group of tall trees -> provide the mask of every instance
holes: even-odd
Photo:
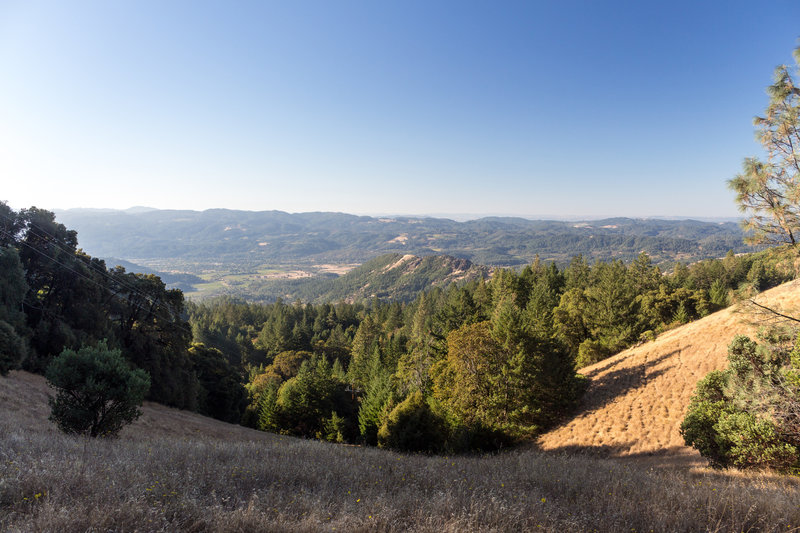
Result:
[[[42,374],[51,361],[65,349],[78,350],[86,346],[96,346],[105,341],[108,349],[119,350],[130,365],[148,373],[151,383],[148,398],[168,405],[211,413],[221,404],[208,400],[227,387],[234,396],[238,393],[238,405],[232,407],[226,418],[238,421],[246,403],[245,391],[240,382],[239,373],[218,350],[192,343],[192,332],[185,315],[183,294],[177,290],[168,290],[157,276],[130,273],[119,267],[108,269],[103,261],[91,257],[78,248],[77,234],[56,221],[53,212],[32,208],[17,212],[0,202],[0,360],[0,374],[19,367]]]
[[[363,303],[309,304],[293,303],[251,304],[228,298],[187,306],[195,339],[221,349],[230,364],[246,370],[250,403],[243,422],[260,428],[294,435],[416,449],[471,449],[498,446],[538,432],[568,412],[581,394],[582,381],[575,371],[631,345],[654,338],[658,333],[727,306],[736,291],[767,288],[792,276],[775,255],[764,253],[703,261],[689,266],[678,264],[666,274],[644,254],[628,265],[620,261],[589,263],[579,256],[564,268],[536,261],[520,271],[500,269],[489,279],[425,291],[410,303],[374,300]]]

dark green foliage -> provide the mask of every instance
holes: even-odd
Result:
[[[15,330],[11,325],[0,319],[0,376],[6,376],[10,370],[18,369],[26,354],[27,350],[24,340],[18,336]]]
[[[280,384],[271,380],[257,398],[258,414],[258,419],[257,428],[266,431],[279,432],[281,429],[282,422],[278,405],[278,392]]]
[[[241,382],[241,378],[219,350],[207,347],[200,343],[193,343],[189,350],[190,357],[201,388],[198,400],[197,412],[221,420],[233,423],[239,423],[247,406],[247,393]]]
[[[25,296],[29,289],[25,279],[25,274],[17,250],[11,247],[5,248],[0,248],[0,319],[18,327],[24,326],[25,318],[23,310],[23,304]]]
[[[735,337],[728,347],[728,369],[711,372],[699,382],[685,418],[681,425],[681,432],[687,445],[695,447],[709,462],[712,467],[762,468],[767,467],[783,471],[796,471],[800,466],[800,432],[796,413],[800,407],[800,389],[793,378],[798,373],[794,355],[799,349],[790,350],[786,334],[765,335],[761,345],[742,335]]]
[[[28,289],[21,263],[16,249],[10,247],[6,248],[0,247],[0,375],[5,375],[11,370],[18,368],[27,355],[28,350],[26,338],[25,315],[23,311],[23,302]],[[0,213],[5,205],[0,204]],[[0,216],[0,223],[4,219]]]
[[[118,267],[110,271],[118,297],[110,301],[111,312],[115,318],[112,329],[127,359],[150,374],[153,383],[147,399],[184,409],[196,409],[200,386],[188,353],[191,337],[190,327],[183,317],[184,305],[183,294],[178,290],[168,290],[157,276],[127,273]]]
[[[681,432],[687,445],[695,447],[708,460],[710,465],[717,468],[727,465],[731,445],[728,439],[723,437],[714,427],[724,414],[730,414],[735,409],[726,401],[725,390],[727,383],[727,373],[719,371],[713,371],[698,382],[695,393],[685,418],[681,425]]]
[[[121,266],[108,271],[103,261],[90,257],[77,248],[77,234],[56,221],[53,213],[36,208],[24,209],[17,214],[0,202],[0,227],[3,231],[0,252],[0,320],[11,326],[14,333],[3,327],[6,359],[11,345],[14,365],[27,352],[22,364],[26,370],[43,373],[52,359],[66,348],[74,350],[86,345],[95,345],[106,338],[109,349],[120,349],[124,358],[150,375],[149,399],[183,408],[195,408],[201,390],[188,353],[191,331],[183,316],[183,294],[177,290],[168,290],[157,276],[127,273]]]
[[[84,347],[76,351],[66,349],[49,364],[46,373],[47,380],[56,391],[56,396],[50,399],[51,413],[50,418],[63,432],[85,435],[92,437],[111,437],[117,435],[123,426],[135,420],[142,413],[138,410],[150,385],[150,379],[144,371],[131,369],[118,350],[110,350],[103,341],[97,347]]]
[[[323,356],[317,356],[303,363],[297,375],[281,385],[274,400],[268,395],[263,401],[261,418],[263,427],[271,427],[283,433],[299,436],[319,438],[334,435],[338,441],[338,434],[349,441],[354,438],[355,428],[353,423],[355,416],[354,407],[351,396],[346,390],[346,385],[332,375],[332,367]],[[344,424],[339,418],[348,421]]]
[[[26,369],[42,373],[51,358],[60,353],[64,347],[75,349],[84,344],[93,344],[104,338],[112,339],[107,311],[103,304],[109,300],[109,290],[103,276],[105,265],[100,261],[92,258],[77,249],[77,233],[56,222],[53,213],[35,208],[21,210],[16,216],[16,224],[19,229],[15,243],[29,289],[24,302],[27,326],[31,332],[29,342],[31,351],[24,364]]]
[[[476,423],[469,426],[462,426],[456,425],[455,429],[450,430],[446,447],[449,452],[457,453],[492,452],[507,448],[513,447],[519,440],[506,431],[480,423]]]
[[[578,369],[593,364],[602,360],[613,354],[613,351],[609,349],[601,342],[597,340],[587,339],[578,346],[578,354],[575,360],[575,364]]]
[[[366,444],[377,445],[377,435],[394,395],[391,379],[391,375],[386,369],[381,368],[379,359],[373,358],[369,381],[366,386],[358,413],[358,423],[360,435]]]
[[[709,290],[709,298],[711,303],[715,309],[720,309],[726,307],[730,304],[729,291],[722,279],[720,278],[714,280]]]
[[[447,429],[445,421],[432,410],[420,392],[418,391],[413,393],[399,404],[388,414],[377,435],[378,446],[406,452],[422,452],[432,453],[443,450],[447,436]]]

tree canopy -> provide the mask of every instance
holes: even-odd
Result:
[[[110,350],[104,342],[95,347],[84,347],[76,351],[66,349],[48,365],[46,376],[49,383],[57,392],[56,396],[50,399],[51,413],[50,418],[63,432],[96,437],[107,437],[116,436],[123,426],[137,419],[141,414],[139,408],[150,385],[150,378],[143,370],[131,368],[121,355],[120,350]]]
[[[800,46],[794,52],[796,67],[794,71],[784,64],[776,68],[773,84],[768,87],[769,102],[764,115],[755,117],[754,122],[757,128],[757,136],[766,153],[766,161],[754,157],[745,159],[742,172],[728,182],[729,188],[736,192],[736,200],[741,211],[749,214],[744,224],[745,229],[750,231],[750,243],[763,243],[786,242],[796,246],[800,228],[800,90],[795,81],[800,65]]]

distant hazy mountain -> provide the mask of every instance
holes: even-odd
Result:
[[[118,266],[124,267],[126,271],[145,274],[153,274],[159,276],[162,281],[171,289],[180,289],[185,292],[194,291],[193,285],[204,282],[204,280],[193,274],[185,273],[162,272],[145,266],[136,264],[126,260],[114,258],[104,258],[106,265],[109,269]]]
[[[157,266],[162,270],[178,269],[199,274],[206,265],[235,265],[240,269],[265,264],[303,266],[319,264],[360,264],[381,254],[394,253],[422,256],[444,254],[491,266],[516,266],[528,263],[538,254],[543,260],[566,261],[580,253],[591,259],[632,258],[644,250],[657,262],[699,259],[724,255],[728,250],[745,251],[740,228],[733,222],[710,222],[680,220],[614,218],[581,222],[536,220],[508,217],[490,217],[463,222],[440,218],[397,217],[383,218],[321,212],[291,214],[278,211],[253,212],[218,209],[203,211],[152,210],[136,208],[125,211],[91,210],[57,211],[58,220],[78,232],[81,247],[96,257],[116,257]]]

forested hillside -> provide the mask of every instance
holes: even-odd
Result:
[[[574,370],[727,305],[737,291],[762,290],[795,276],[793,256],[777,251],[703,261],[688,266],[678,263],[666,274],[644,253],[628,264],[619,260],[593,263],[578,255],[565,267],[537,260],[520,270],[498,268],[488,281],[479,269],[476,278],[422,292],[407,302],[373,298],[354,303],[288,304],[280,300],[264,306],[228,298],[201,304],[186,304],[180,290],[170,290],[154,275],[132,274],[119,267],[110,269],[78,248],[78,235],[57,222],[52,213],[34,208],[15,211],[0,203],[3,290],[0,311],[2,371],[19,367],[40,373],[61,350],[96,345],[105,338],[110,348],[119,348],[129,363],[150,373],[153,400],[272,431],[341,442],[358,442],[405,450],[429,451],[493,449],[536,435],[566,415],[580,398],[584,381]],[[398,281],[411,272],[425,286],[427,276],[444,267],[453,282],[474,269],[468,262],[451,258],[445,262],[405,256],[386,256],[342,279],[368,284],[376,271]],[[363,295],[378,295],[382,287],[362,287]]]
[[[335,213],[300,213],[236,211],[218,209],[203,211],[112,211],[70,210],[57,212],[58,220],[81,233],[84,249],[97,256],[152,261],[171,259],[200,264],[234,260],[250,264],[360,264],[380,254],[391,253],[422,255],[447,254],[490,266],[520,266],[531,262],[537,254],[541,259],[565,262],[578,253],[590,258],[631,260],[644,251],[656,262],[679,259],[687,260],[722,256],[729,250],[744,251],[741,231],[735,222],[716,223],[687,220],[628,219],[622,218],[580,222],[549,221],[494,217],[462,222],[445,219],[404,217],[376,218]]]
[[[445,287],[451,283],[469,281],[480,278],[487,278],[490,274],[490,268],[472,264],[469,260],[443,255],[420,257],[407,254],[387,254],[375,258],[340,276],[333,274],[291,279],[276,279],[265,288],[251,285],[242,296],[252,301],[267,299],[276,294],[287,300],[319,303],[343,301],[361,301],[377,298],[388,300],[407,301],[415,299],[419,293],[437,287]]]
[[[546,450],[583,450],[628,457],[652,454],[673,460],[686,458],[688,463],[703,463],[698,454],[684,443],[680,428],[699,378],[726,365],[727,346],[737,334],[755,334],[760,327],[773,322],[768,314],[746,301],[659,336],[657,340],[624,351],[610,358],[581,370],[591,382],[576,416],[541,437],[538,442]],[[799,282],[794,281],[758,294],[757,301],[768,308],[790,312],[800,305]]]
[[[522,267],[538,258],[565,266],[573,256],[581,255],[588,260],[633,260],[643,251],[657,264],[721,257],[729,251],[747,251],[740,228],[734,222],[716,223],[687,220],[631,219],[621,218],[579,222],[551,221],[493,217],[463,222],[437,218],[403,217],[376,218],[335,213],[300,213],[235,211],[218,209],[205,211],[164,211],[139,208],[126,211],[92,210],[58,211],[58,220],[80,231],[83,249],[95,256],[120,259],[108,260],[110,266],[130,261],[152,272],[168,273],[163,279],[184,290],[198,289],[189,295],[196,300],[225,295],[270,303],[278,298],[320,302],[339,298],[356,299],[373,294],[388,297],[413,298],[412,287],[421,289],[443,284],[450,272],[439,267],[422,276],[431,282],[424,286],[416,280],[390,287],[396,280],[392,275],[368,281],[386,288],[371,293],[354,286],[352,278],[333,285],[329,280],[384,254],[416,255],[420,257],[443,256],[425,261],[447,263],[456,258],[491,267]]]
[[[451,450],[492,448],[534,435],[568,413],[580,394],[582,380],[573,376],[573,370],[597,362],[633,344],[653,340],[658,334],[727,306],[733,299],[768,288],[794,276],[795,268],[791,249],[739,256],[729,253],[724,259],[703,261],[689,266],[678,265],[666,275],[644,255],[627,265],[619,261],[590,264],[578,256],[564,269],[537,261],[520,271],[498,270],[492,278],[425,292],[409,303],[373,301],[362,304],[253,304],[227,299],[189,306],[195,339],[220,348],[249,370],[250,407],[245,418],[249,423],[270,431],[342,441],[365,442],[403,449]],[[417,442],[392,440],[401,433],[422,435]]]

